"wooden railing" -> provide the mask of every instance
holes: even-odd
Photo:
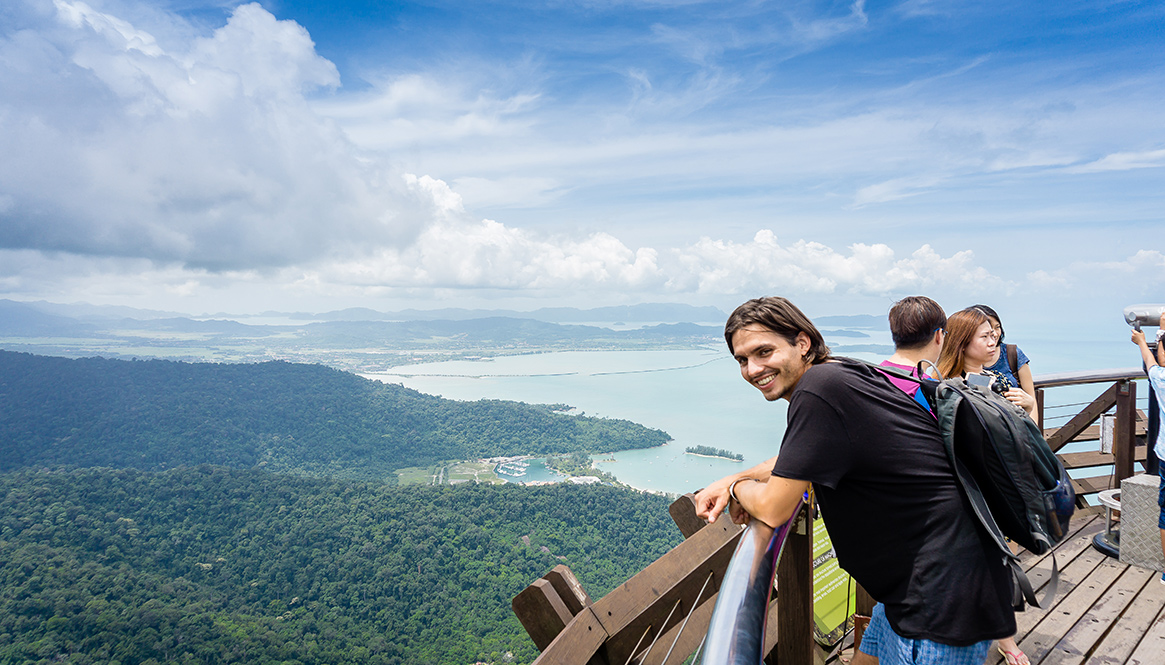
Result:
[[[1144,371],[1139,368],[1048,374],[1035,377],[1037,408],[1041,424],[1046,422],[1045,394],[1049,390],[1057,387],[1100,384],[1107,388],[1060,427],[1044,429],[1045,438],[1069,471],[1113,467],[1113,472],[1106,475],[1073,478],[1079,506],[1086,505],[1087,497],[1103,490],[1119,486],[1121,480],[1134,474],[1136,462],[1146,463],[1147,456],[1146,434],[1148,423],[1145,413],[1136,408],[1137,380],[1145,378]],[[1096,450],[1084,452],[1062,453],[1064,447],[1073,442],[1100,440],[1100,426],[1096,424],[1101,415],[1115,409],[1113,454],[1100,453],[1098,445]]]
[[[673,503],[669,510],[685,541],[598,601],[592,601],[568,567],[559,565],[514,598],[512,608],[541,653],[536,665],[680,665],[698,648],[706,632],[721,580],[742,531],[723,514],[712,526],[697,517],[691,495],[685,495]],[[1113,486],[1134,473],[1134,462],[1146,460],[1146,418],[1136,407],[1136,380],[1145,377],[1140,368],[1042,375],[1035,378],[1040,422],[1044,422],[1046,392],[1056,387],[1103,383],[1104,391],[1060,427],[1044,429],[1046,439],[1057,453],[1071,442],[1100,439],[1096,422],[1102,414],[1115,409],[1116,421],[1113,453],[1079,452],[1059,455],[1069,470],[1114,466],[1113,474],[1074,479],[1080,505],[1086,505],[1087,496]],[[787,542],[777,570],[777,591],[768,612],[765,642],[766,663],[812,665],[825,662],[831,654],[812,640],[812,520],[806,518],[812,508],[807,506]],[[868,615],[874,601],[859,586],[856,615]]]

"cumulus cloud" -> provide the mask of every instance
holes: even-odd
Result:
[[[438,203],[431,216],[437,221],[421,232],[415,243],[403,248],[384,248],[370,255],[321,268],[312,280],[370,287],[507,289],[734,294],[780,289],[784,292],[822,294],[841,292],[879,295],[940,285],[977,289],[1005,283],[974,263],[973,252],[964,251],[945,258],[926,244],[904,258],[885,244],[854,244],[844,253],[820,243],[799,240],[783,245],[771,230],[760,230],[749,243],[703,238],[689,246],[666,248],[632,248],[608,233],[595,233],[583,238],[548,237],[487,219],[473,220],[457,195],[444,182],[428,177],[406,176],[409,187]]]
[[[371,286],[493,288],[509,289],[588,288],[642,288],[664,281],[656,261],[657,252],[649,247],[633,251],[609,234],[597,233],[581,239],[544,237],[488,219],[473,221],[465,210],[460,197],[443,182],[427,176],[406,176],[407,186],[437,203],[432,215],[433,221],[410,246],[402,248],[383,248],[370,256],[336,264],[325,269],[324,280]]]
[[[26,11],[15,13],[21,23],[0,30],[0,155],[0,247],[152,259],[218,269],[285,265],[367,245],[411,241],[424,222],[421,212],[428,204],[401,183],[399,176],[364,160],[336,126],[310,109],[306,94],[340,85],[335,65],[318,55],[307,32],[293,21],[280,21],[255,3],[236,8],[227,23],[210,35],[165,48],[148,32],[75,0],[30,0]]]
[[[1165,285],[1165,254],[1157,250],[1139,250],[1122,260],[1088,261],[1074,261],[1058,269],[1033,271],[1027,275],[1029,283],[1049,291],[1057,289],[1074,294],[1095,293],[1112,294],[1112,284],[1120,284],[1124,297],[1143,297],[1160,299],[1161,290]]]
[[[677,251],[677,262],[684,269],[670,282],[674,288],[711,293],[741,293],[776,290],[784,292],[817,293],[849,292],[872,295],[914,290],[941,285],[964,286],[1002,282],[974,264],[972,251],[964,251],[944,258],[925,244],[906,258],[898,258],[892,248],[883,244],[853,244],[846,254],[820,243],[798,240],[783,246],[771,230],[758,231],[750,243],[735,243],[705,238],[692,246]]]

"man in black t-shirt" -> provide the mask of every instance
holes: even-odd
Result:
[[[732,313],[724,335],[745,379],[760,390],[767,400],[789,400],[788,421],[779,456],[743,473],[721,479],[696,495],[698,514],[712,522],[726,507],[737,524],[754,517],[770,525],[784,524],[812,482],[840,564],[879,601],[855,663],[982,663],[992,640],[1015,634],[1009,571],[960,492],[956,476],[946,456],[935,419],[877,370],[858,362],[832,358],[820,332],[796,307],[781,297],[750,300]]]

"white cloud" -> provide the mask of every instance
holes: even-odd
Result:
[[[899,178],[863,187],[858,190],[854,198],[854,207],[861,207],[866,205],[902,199],[924,193],[943,181],[941,177],[929,176],[915,176],[913,177]]]
[[[693,289],[699,292],[722,293],[777,292],[818,294],[845,292],[873,295],[922,290],[934,286],[983,286],[1004,283],[973,263],[973,253],[967,250],[945,258],[925,244],[907,258],[897,258],[893,249],[883,244],[853,244],[846,255],[820,243],[798,240],[789,245],[781,245],[772,230],[758,231],[751,243],[740,244],[705,238],[689,248],[677,250],[678,262],[685,269],[673,279],[672,285],[682,290]]]
[[[425,221],[421,213],[429,205],[400,183],[400,176],[362,158],[340,130],[310,109],[304,93],[340,84],[334,65],[317,54],[307,32],[292,21],[279,21],[256,3],[237,7],[226,24],[209,35],[166,50],[147,32],[77,1],[54,0],[51,11],[26,15],[30,29],[10,31],[0,39],[0,85],[9,92],[0,101],[0,198],[7,202],[0,214],[0,247],[157,259],[217,269],[287,265],[363,246],[409,242]]]
[[[369,287],[420,288],[522,289],[565,292],[733,294],[779,290],[786,293],[824,294],[841,292],[877,295],[923,289],[937,285],[972,289],[1005,284],[975,263],[969,250],[944,258],[926,244],[902,259],[886,244],[854,244],[845,254],[822,244],[800,240],[783,246],[772,231],[760,230],[749,244],[706,238],[686,247],[631,248],[607,233],[595,233],[582,238],[549,237],[489,220],[472,221],[458,198],[443,182],[427,177],[409,177],[409,186],[430,192],[434,200],[446,202],[437,216],[442,220],[422,231],[414,244],[404,248],[385,248],[360,258],[320,267],[314,278],[324,282]]]
[[[1107,155],[1094,161],[1064,169],[1070,173],[1092,173],[1112,171],[1123,171],[1136,169],[1165,167],[1165,149],[1159,150],[1132,152],[1119,152]]]

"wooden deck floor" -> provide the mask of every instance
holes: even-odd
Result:
[[[1079,512],[1072,524],[1074,532],[1054,550],[1060,573],[1058,592],[1048,609],[1029,608],[1017,615],[1018,633],[1015,639],[1034,665],[1111,664],[1165,665],[1165,584],[1160,583],[1161,573],[1123,564],[1092,547],[1092,537],[1104,530],[1104,515],[1090,510]],[[1052,563],[1050,553],[1039,557],[1028,553],[1023,564],[1039,596],[1050,578]],[[986,662],[993,665],[1003,662],[997,653]]]

